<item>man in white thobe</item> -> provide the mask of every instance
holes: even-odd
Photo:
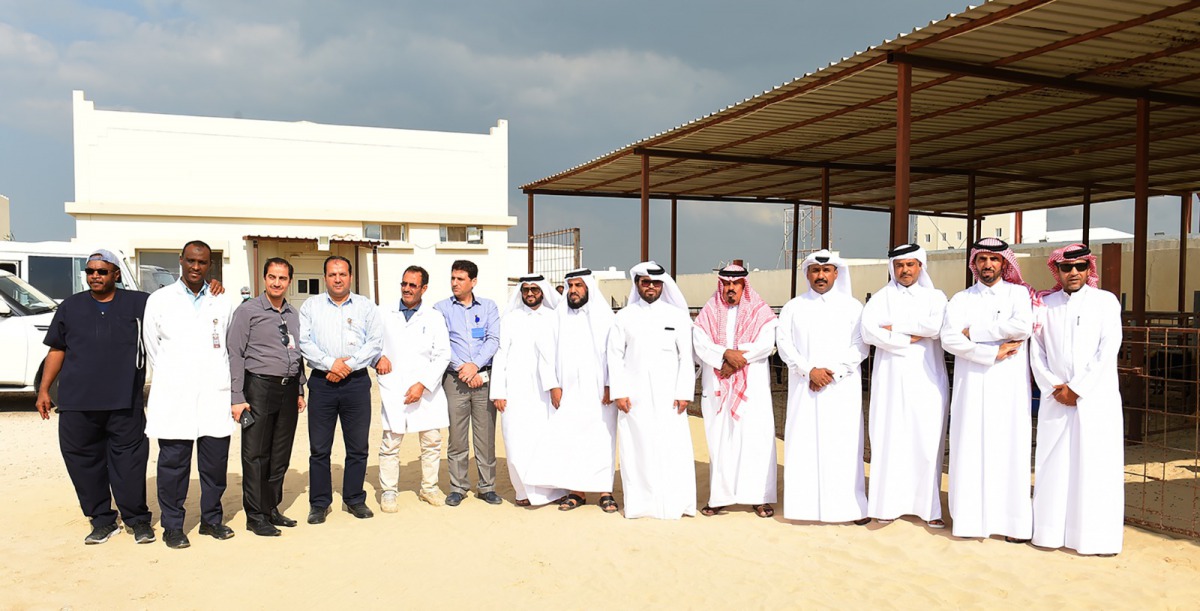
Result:
[[[946,420],[949,395],[944,355],[939,338],[947,301],[945,295],[935,288],[926,270],[926,252],[918,244],[907,244],[889,251],[890,282],[874,294],[864,307],[862,315],[862,336],[867,344],[876,346],[873,371],[868,428],[871,445],[868,516],[887,524],[902,515],[915,515],[934,528],[943,528],[940,488],[944,460]]]
[[[441,429],[449,427],[447,401],[441,381],[450,360],[449,334],[442,314],[437,309],[423,303],[423,296],[428,287],[429,272],[418,266],[410,266],[403,272],[399,304],[379,307],[383,324],[382,355],[376,364],[381,401],[382,438],[379,453],[379,475],[382,491],[381,510],[390,514],[397,511],[398,484],[400,467],[399,450],[406,433],[418,432],[420,446],[421,482],[417,498],[434,506],[444,506],[445,497],[438,485],[442,440]]]
[[[1117,375],[1117,357],[1122,344],[1121,305],[1111,293],[1099,289],[1094,256],[1085,244],[1073,244],[1054,251],[1048,262],[1058,284],[1043,295],[1030,348],[1033,374],[1042,393],[1038,419],[1035,468],[1033,545],[1050,548],[1069,547],[1081,554],[1116,555],[1122,548],[1124,501],[1122,402]]]
[[[554,410],[552,403],[560,400],[562,391],[557,376],[555,365],[557,319],[553,311],[560,297],[542,275],[520,277],[500,326],[500,344],[492,365],[490,396],[501,416],[501,426],[505,447],[509,475],[515,491],[516,505],[524,507],[543,505],[559,499],[566,493],[561,489],[526,484],[524,474],[533,464],[538,443],[544,434],[548,420]]]
[[[226,333],[233,311],[240,304],[229,295],[212,295],[206,278],[211,267],[212,250],[204,242],[194,241],[185,245],[180,256],[181,276],[179,280],[154,292],[147,300],[142,338],[148,359],[154,371],[147,411],[146,437],[158,439],[157,489],[165,544],[172,549],[188,548],[190,543],[184,531],[185,502],[189,485],[194,443],[201,491],[201,516],[199,533],[221,540],[233,537],[233,530],[224,524],[221,498],[226,487],[229,446],[234,424],[229,412],[230,375]]]
[[[846,262],[826,249],[808,255],[802,264],[810,290],[788,302],[781,311],[777,341],[780,356],[788,368],[789,385],[787,415],[785,427],[784,518],[791,520],[867,523],[863,453],[864,440],[862,398],[861,363],[869,353],[860,332],[862,305],[852,296],[850,273]]]
[[[984,538],[999,534],[1012,543],[1025,543],[1032,535],[1032,508],[1030,492],[1031,435],[1031,392],[1028,353],[1023,347],[1031,332],[1033,321],[1030,289],[1023,282],[1015,256],[1006,243],[996,238],[984,238],[971,247],[969,264],[976,281],[971,287],[956,294],[949,302],[940,337],[944,348],[955,357],[950,423],[949,507],[955,537]]]
[[[750,285],[746,268],[735,264],[719,270],[717,290],[698,315],[693,330],[693,346],[701,371],[701,406],[710,460],[710,495],[708,504],[699,511],[706,516],[716,515],[730,505],[749,504],[759,517],[768,518],[774,515],[772,504],[777,501],[777,462],[774,418],[768,359],[774,352],[777,318],[769,306]]]
[[[671,277],[654,261],[637,264],[629,271],[633,284],[627,306],[617,313],[608,341],[610,395],[617,405],[621,471],[626,518],[653,517],[661,519],[677,519],[685,515],[694,516],[696,509],[696,488],[694,458],[687,407],[695,395],[691,322],[685,298]]]
[[[556,369],[561,388],[561,396],[548,422],[531,468],[524,474],[529,484],[567,489],[570,493],[559,505],[560,510],[569,511],[586,503],[588,492],[600,493],[598,504],[605,513],[615,513],[619,508],[612,493],[615,470],[617,411],[609,396],[607,361],[606,357],[607,339],[614,320],[614,315],[591,269],[581,268],[565,274],[566,293],[565,304],[555,309],[558,324]]]

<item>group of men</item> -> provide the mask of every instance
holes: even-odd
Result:
[[[912,244],[890,252],[891,281],[864,307],[853,297],[847,263],[826,250],[811,254],[802,264],[810,288],[775,315],[738,264],[720,269],[714,294],[693,322],[680,289],[662,267],[651,261],[633,267],[628,305],[614,314],[590,269],[569,272],[561,297],[542,276],[521,277],[505,310],[474,293],[479,268],[464,259],[451,265],[451,297],[431,306],[423,301],[430,275],[418,265],[404,270],[399,302],[379,306],[352,291],[352,262],[334,255],[324,261],[325,292],[307,299],[298,311],[285,299],[294,270],[283,258],[265,262],[263,294],[238,304],[207,278],[213,252],[204,242],[189,242],[180,253],[181,279],[149,295],[114,288],[120,272],[113,253],[98,251],[87,261],[88,290],[62,302],[45,340],[51,348],[36,405],[44,418],[50,416],[50,383],[59,378],[60,443],[68,471],[93,528],[84,543],[103,543],[120,530],[111,500],[139,543],[155,541],[144,489],[149,437],[159,440],[157,487],[166,545],[188,547],[182,521],[194,446],[199,461],[202,535],[232,538],[221,508],[230,435],[240,422],[246,528],[258,536],[274,536],[297,523],[279,512],[299,412],[309,411],[309,524],[323,524],[333,502],[329,455],[340,420],[346,455],[341,495],[351,516],[371,518],[364,487],[372,413],[368,366],[376,369],[382,405],[379,458],[382,511],[398,511],[399,448],[406,432],[420,436],[421,501],[457,507],[472,489],[468,467],[473,445],[477,498],[495,506],[496,420],[500,412],[510,480],[519,506],[557,505],[564,512],[586,505],[590,493],[605,513],[620,510],[612,491],[619,445],[625,517],[677,518],[696,513],[696,473],[687,409],[694,396],[697,363],[710,465],[710,497],[699,513],[716,516],[732,505],[748,505],[761,518],[773,517],[777,497],[775,433],[768,360],[776,349],[789,371],[784,480],[784,517],[790,520],[867,523],[912,515],[943,529],[939,491],[948,410],[950,415],[950,508],[956,537],[992,536],[1092,554],[1115,554],[1121,546],[1121,420],[1115,368],[1120,339],[1120,306],[1096,285],[1095,257],[1081,244],[1058,250],[1049,265],[1060,285],[1040,295],[1024,285],[1011,250],[1000,240],[984,239],[970,250],[976,283],[947,302],[925,271],[925,251]],[[871,474],[869,491],[864,477],[861,365],[871,344],[877,348],[870,404]],[[1029,495],[1030,369],[1043,392],[1034,495]],[[449,495],[438,487],[443,428],[448,428]],[[949,394],[942,349],[955,355],[953,397]],[[155,369],[148,408],[141,408],[147,363]]]

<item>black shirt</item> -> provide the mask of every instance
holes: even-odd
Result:
[[[59,393],[58,410],[63,411],[92,411],[143,408],[146,371],[141,335],[147,293],[117,289],[112,300],[106,304],[100,304],[86,291],[72,295],[61,303],[52,320],[44,341],[47,346],[65,351],[65,358],[59,377]]]

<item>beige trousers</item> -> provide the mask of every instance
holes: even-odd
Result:
[[[438,490],[438,482],[442,437],[439,428],[419,432],[421,468],[422,472],[421,491],[431,493]],[[380,483],[384,492],[397,492],[400,465],[399,450],[405,434],[384,430],[381,441],[379,458]]]

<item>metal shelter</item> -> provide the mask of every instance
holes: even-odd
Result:
[[[892,244],[908,241],[910,213],[967,217],[968,242],[974,242],[978,218],[984,215],[1082,204],[1084,240],[1088,237],[1091,203],[1131,199],[1135,224],[1133,324],[1144,324],[1148,198],[1157,194],[1182,196],[1181,227],[1190,227],[1191,193],[1200,189],[1200,1],[1156,0],[992,0],[861,52],[721,110],[522,187],[528,198],[528,231],[533,236],[534,196],[548,194],[641,199],[641,256],[648,259],[649,199],[671,200],[671,269],[675,271],[677,200],[820,205],[824,219],[831,208],[890,211]],[[830,244],[826,228],[821,245]]]

